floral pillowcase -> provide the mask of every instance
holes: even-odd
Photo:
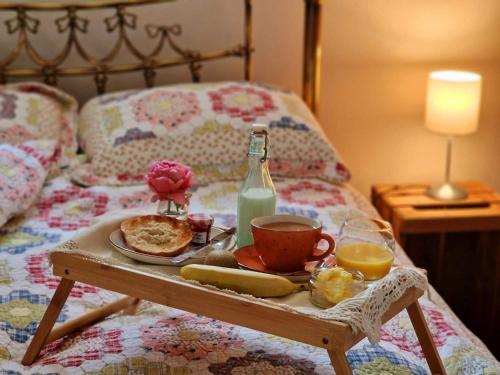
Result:
[[[76,152],[77,148],[76,133],[76,121],[78,105],[74,98],[53,87],[34,82],[0,85],[0,144],[4,143],[13,144],[34,140],[46,139],[57,141],[61,148],[60,167],[76,164]]]
[[[20,143],[16,145],[0,144],[0,226],[6,223],[10,218],[22,213],[27,209],[35,202],[44,183],[51,166],[57,161],[58,157],[59,149],[56,145],[56,141],[45,140]]]
[[[290,177],[317,177],[332,181],[344,181],[349,179],[349,173],[335,150],[328,142],[315,118],[301,99],[289,91],[255,84],[235,82],[174,85],[145,90],[126,91],[97,97],[89,101],[80,112],[80,136],[81,144],[91,162],[82,166],[74,173],[73,178],[82,184],[129,184],[143,182],[143,176],[151,162],[161,159],[175,160],[190,166],[196,175],[197,183],[201,184],[223,179],[241,179],[246,174],[248,138],[252,123],[264,123],[268,125],[270,142],[270,169],[273,176]]]

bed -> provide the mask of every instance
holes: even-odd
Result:
[[[170,154],[156,144],[188,140],[202,152],[182,155],[193,168],[199,179],[192,192],[190,211],[210,213],[221,226],[234,226],[237,194],[244,171],[241,149],[247,140],[225,149],[227,156],[221,161],[200,144],[212,142],[211,135],[229,137],[227,143],[244,138],[246,124],[257,120],[269,123],[276,157],[271,165],[278,194],[277,211],[320,219],[326,232],[335,236],[346,215],[378,216],[376,210],[348,183],[349,171],[323,134],[312,114],[298,97],[284,89],[243,82],[223,82],[209,85],[192,84],[141,91],[136,89],[97,97],[76,113],[76,101],[69,95],[45,85],[26,83],[4,86],[0,92],[0,133],[5,161],[1,166],[4,212],[11,211],[0,231],[0,371],[7,374],[51,374],[56,373],[123,374],[328,374],[333,372],[327,353],[317,348],[219,321],[146,302],[142,302],[136,316],[115,315],[96,325],[48,345],[32,367],[21,366],[21,359],[59,281],[51,272],[47,252],[100,220],[102,216],[120,210],[155,210],[148,187],[141,182],[141,171],[149,158],[181,156],[181,152],[173,147]],[[137,62],[126,65],[113,64],[114,55],[99,61],[87,56],[86,65],[76,69],[59,67],[65,56],[58,61],[38,61],[39,67],[21,69],[14,66],[15,53],[1,62],[0,78],[5,82],[11,77],[43,77],[47,84],[56,84],[58,76],[85,75],[94,77],[99,94],[105,91],[107,75],[129,70],[143,72],[147,87],[153,87],[156,70],[167,66],[187,65],[195,82],[200,81],[200,63],[213,58],[243,57],[245,80],[251,80],[251,39],[252,1],[245,0],[245,31],[243,44],[221,51],[191,51],[175,43],[179,28],[149,27],[150,33],[178,53],[174,58],[134,54]],[[464,326],[435,291],[430,287],[421,303],[431,331],[448,374],[500,374],[500,366],[481,341]],[[403,312],[381,328],[381,341],[373,345],[364,339],[346,354],[355,374],[428,374],[429,370],[407,314]],[[38,21],[31,15],[37,11],[61,9],[60,32],[86,28],[82,13],[89,7],[107,7],[117,11],[109,20],[110,31],[121,30],[121,39],[133,24],[128,5],[153,1],[102,1],[70,6],[45,3],[31,6],[0,5],[16,15],[8,30],[23,36],[22,48]],[[304,101],[313,111],[317,110],[320,1],[305,2]],[[77,282],[57,321],[63,322],[116,299],[117,294]],[[188,106],[182,113],[172,113],[164,106],[166,96],[169,101],[181,97]],[[161,135],[148,128],[129,125],[131,118],[153,126],[168,127],[170,133]],[[267,104],[234,108],[243,94]],[[397,264],[412,265],[402,248],[397,247],[396,259]],[[147,150],[120,163],[130,150],[144,144]],[[308,158],[296,158],[289,150],[290,139]],[[30,119],[25,126],[19,126],[17,114],[21,110]],[[23,164],[23,179],[16,181],[13,171]],[[80,123],[80,144],[76,144],[76,118]],[[183,130],[179,123],[191,123],[190,130]],[[6,201],[24,201],[16,207]],[[82,149],[91,162],[83,162]],[[207,113],[206,100],[215,114]],[[71,38],[73,46],[79,33],[75,32]],[[39,135],[34,128],[44,129]],[[128,167],[117,172],[122,164]],[[198,105],[199,111],[191,112]]]

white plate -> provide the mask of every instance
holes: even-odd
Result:
[[[175,263],[176,257],[165,257],[145,254],[135,251],[127,246],[120,229],[115,229],[109,236],[109,240],[113,247],[122,254],[130,258],[144,263],[160,265],[179,266],[195,263],[202,263],[204,259],[204,255],[198,257],[195,255],[179,263]],[[213,249],[228,250],[233,248],[236,243],[235,237],[234,235],[225,241],[222,241],[213,245]],[[212,238],[224,231],[222,228],[212,226],[210,237]],[[193,248],[189,244],[184,252],[189,251]]]

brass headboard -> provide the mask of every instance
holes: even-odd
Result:
[[[0,53],[0,83],[6,83],[9,78],[41,78],[50,85],[56,85],[59,77],[93,75],[98,94],[105,92],[108,75],[129,72],[142,72],[147,87],[154,86],[156,71],[161,68],[185,65],[190,69],[192,81],[200,82],[202,62],[231,57],[243,58],[244,80],[251,80],[252,70],[252,0],[244,0],[244,39],[241,43],[222,50],[200,51],[183,47],[175,40],[182,32],[180,24],[169,25],[146,25],[146,33],[149,38],[156,41],[154,48],[148,53],[143,52],[130,40],[129,33],[137,28],[137,16],[128,10],[135,6],[166,2],[171,2],[176,0],[83,0],[68,2],[59,2],[33,1],[29,3],[0,3],[0,11],[13,11],[13,17],[5,21],[6,33],[17,36],[17,40],[12,50]],[[303,66],[303,98],[313,111],[317,112],[319,100],[320,30],[321,8],[321,0],[305,0],[305,10]],[[89,20],[84,16],[85,10],[113,9],[114,15],[104,18],[107,33],[117,33],[116,42],[105,56],[97,57],[89,53],[81,43],[81,38],[88,32]],[[64,14],[54,21],[58,33],[67,36],[66,42],[54,58],[49,59],[40,54],[33,44],[31,37],[38,32],[41,21],[36,17],[37,12],[60,11]],[[73,67],[62,66],[73,49],[74,49],[85,65]],[[117,56],[125,48],[137,62],[123,64],[114,61]],[[18,67],[16,63],[24,50],[35,67]],[[165,58],[160,56],[166,47],[175,52],[176,57]]]

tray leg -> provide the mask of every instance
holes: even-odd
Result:
[[[345,352],[342,351],[328,350],[328,354],[329,356],[335,371],[335,375],[352,375],[352,371],[350,367],[346,357]]]
[[[119,311],[128,309],[136,303],[137,299],[133,297],[125,297],[118,300],[89,311],[77,318],[68,321],[58,326],[51,331],[46,341],[46,344],[52,342],[73,332],[95,324],[109,316]]]
[[[443,365],[436,347],[433,341],[431,333],[428,327],[421,307],[417,300],[414,303],[407,307],[407,309],[409,316],[418,338],[428,364],[432,374],[437,374],[446,375],[446,371]]]
[[[76,281],[65,279],[63,278],[60,282],[45,313],[31,342],[22,360],[22,365],[31,365],[40,352],[42,348],[45,344],[50,333],[64,305],[75,282]]]
[[[122,313],[124,314],[122,315],[135,315],[139,306],[141,302],[141,299],[135,298],[132,304],[129,306],[123,309]]]

